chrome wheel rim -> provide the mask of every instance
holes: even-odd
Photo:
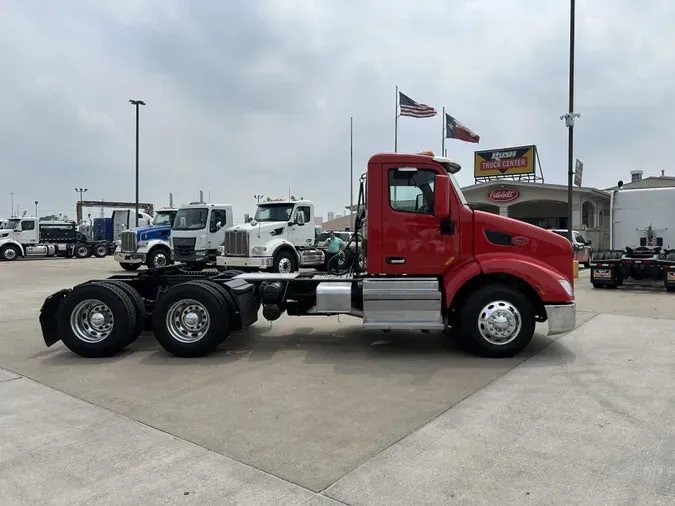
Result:
[[[193,299],[185,299],[174,303],[169,309],[166,318],[166,326],[172,338],[182,343],[189,344],[195,343],[204,337],[210,328],[210,317],[208,312],[204,305]]]
[[[505,345],[513,341],[519,334],[522,327],[522,318],[520,313],[516,307],[510,302],[499,300],[490,303],[483,307],[478,317],[478,328],[481,335],[485,340],[491,344],[500,346]]]
[[[167,265],[167,258],[165,254],[163,253],[160,253],[156,254],[153,260],[153,265],[156,267],[162,267]]]
[[[279,262],[278,267],[279,273],[290,273],[292,269],[292,267],[291,260],[287,258],[282,258]]]
[[[98,255],[102,256],[103,255],[107,252],[107,248],[103,246],[99,246],[97,249],[97,251]]]
[[[82,341],[91,344],[100,342],[106,339],[112,331],[114,324],[114,318],[111,309],[104,303],[96,299],[89,299],[79,303],[72,312],[70,318],[70,326],[75,336]]]
[[[8,248],[4,250],[3,255],[4,259],[7,260],[13,260],[16,258],[17,254],[16,250],[13,248]]]
[[[78,249],[78,253],[81,257],[82,256],[86,255],[87,251],[85,247],[79,247]]]

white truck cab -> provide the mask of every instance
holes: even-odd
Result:
[[[171,231],[170,243],[171,247],[172,260],[194,266],[204,265],[210,263],[215,263],[218,252],[218,247],[223,243],[226,230],[234,225],[232,205],[208,204],[201,202],[194,202],[187,205],[181,206],[176,214]]]
[[[90,247],[78,233],[74,222],[41,222],[35,217],[10,218],[0,231],[0,260],[12,261],[22,257],[31,257],[74,256],[81,258],[89,256]],[[107,245],[101,242],[105,248],[101,256],[107,255]]]
[[[301,267],[318,267],[323,265],[325,260],[324,253],[315,247],[314,204],[308,200],[280,199],[263,202],[259,204],[254,218],[247,223],[233,227],[225,232],[225,240],[217,260],[217,266],[233,269],[260,270],[270,269],[274,272],[287,273],[296,271]]]

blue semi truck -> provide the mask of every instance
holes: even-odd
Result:
[[[169,241],[171,230],[177,211],[173,208],[163,208],[155,213],[152,225],[140,227],[122,231],[119,235],[119,245],[115,252],[114,258],[122,268],[128,271],[134,271],[144,264],[151,268],[163,267],[172,263],[171,256],[171,249]]]

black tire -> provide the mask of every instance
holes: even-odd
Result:
[[[90,250],[86,244],[75,244],[73,252],[75,257],[79,259],[85,258],[90,255]]]
[[[275,256],[273,266],[273,272],[278,273],[289,273],[296,272],[298,269],[297,261],[294,254],[288,251],[281,251]]]
[[[148,318],[147,312],[145,306],[144,300],[136,290],[128,284],[118,280],[105,280],[97,283],[100,284],[106,284],[118,287],[118,288],[124,292],[132,303],[133,304],[136,316],[136,323],[132,333],[130,335],[129,344],[133,343],[139,336],[144,329]]]
[[[0,248],[0,259],[7,261],[12,261],[17,259],[21,257],[21,251],[17,246],[12,244],[8,244]]]
[[[526,297],[516,289],[502,285],[490,285],[479,289],[469,295],[459,312],[459,331],[462,341],[470,351],[481,356],[491,358],[501,358],[512,357],[526,348],[533,338],[535,327],[535,322],[532,305]],[[502,339],[503,344],[496,344],[497,339],[491,342],[481,334],[480,326],[487,329],[486,325],[479,322],[480,315],[485,315],[487,308],[497,303],[497,310],[507,315],[512,315],[514,324],[520,322],[520,328],[510,340]],[[520,318],[515,317],[513,310],[520,314]]]
[[[675,252],[669,252],[666,257],[666,260],[671,261],[675,261]]]
[[[124,270],[129,271],[134,271],[138,270],[141,266],[141,264],[139,263],[131,264],[133,263],[120,263],[120,265]]]
[[[152,250],[148,256],[146,262],[148,268],[155,268],[164,267],[170,265],[170,252],[167,248],[159,247]]]
[[[129,344],[131,335],[136,327],[136,313],[133,303],[122,289],[107,283],[88,283],[76,286],[64,300],[57,318],[57,324],[62,341],[71,351],[81,356],[91,358],[107,357],[117,353]],[[71,323],[71,317],[81,303],[88,301],[96,300],[102,302],[107,308],[113,319],[109,334],[98,342],[88,341],[82,338],[82,330],[74,329]],[[94,330],[88,322],[82,317],[80,327],[86,329]]]
[[[230,335],[232,330],[238,327],[240,328],[236,321],[236,308],[234,300],[226,288],[221,284],[206,280],[194,280],[193,283],[205,286],[213,287],[219,294],[221,296],[223,305],[226,309],[228,316],[228,325],[221,339],[221,343],[225,341]]]
[[[158,342],[167,351],[175,356],[187,358],[204,356],[214,351],[227,335],[231,327],[231,323],[224,299],[219,291],[215,288],[206,284],[192,281],[176,285],[166,291],[156,303],[152,313],[153,328]],[[209,326],[201,337],[193,335],[185,328],[181,330],[177,325],[169,330],[167,323],[167,318],[178,303],[190,299],[195,301],[201,306],[195,310],[208,317]],[[175,337],[180,334],[184,338],[193,338],[193,342],[186,342]],[[184,322],[177,318],[176,322],[184,326]]]
[[[92,249],[92,251],[93,255],[97,258],[103,258],[107,256],[108,254],[108,246],[104,243],[97,243]]]

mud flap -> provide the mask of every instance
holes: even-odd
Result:
[[[61,340],[58,330],[57,319],[61,305],[66,296],[70,293],[71,289],[65,289],[57,292],[46,298],[42,306],[39,319],[44,341],[47,347],[49,347]]]

